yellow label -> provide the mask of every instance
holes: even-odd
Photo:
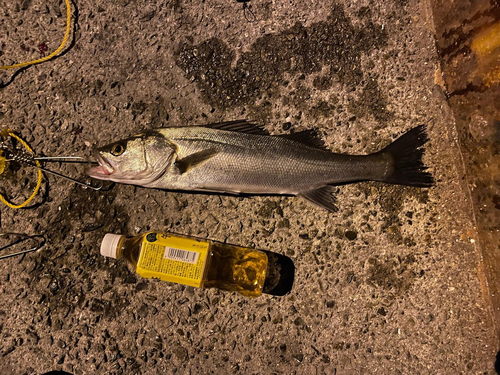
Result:
[[[147,278],[157,278],[162,280],[196,287],[200,287],[202,282],[208,251],[210,246],[209,242],[197,240],[175,235],[152,232],[146,235],[142,243],[142,248],[137,268],[137,273],[141,276]]]

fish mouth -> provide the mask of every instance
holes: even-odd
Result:
[[[116,171],[112,164],[101,155],[96,149],[93,154],[97,161],[99,165],[98,166],[87,169],[86,173],[91,177],[99,179],[109,179],[108,176],[112,175]]]

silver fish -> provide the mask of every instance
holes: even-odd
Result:
[[[421,125],[411,130],[379,152],[368,155],[337,154],[327,150],[315,131],[311,130],[286,135],[270,136],[260,127],[242,120],[209,125],[159,128],[93,150],[99,166],[88,169],[87,174],[93,178],[160,189],[239,194],[298,195],[330,211],[336,211],[333,185],[369,180],[413,186],[430,187],[434,180],[422,162],[423,146],[428,140],[425,126]]]

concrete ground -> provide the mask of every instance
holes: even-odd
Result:
[[[71,47],[63,56],[20,72],[0,72],[0,122],[21,134],[39,154],[89,156],[92,145],[102,145],[153,127],[200,124],[245,118],[261,123],[274,135],[316,127],[333,152],[366,153],[378,150],[405,131],[421,123],[428,125],[430,139],[424,159],[438,182],[431,190],[363,182],[338,188],[338,213],[329,213],[295,197],[238,197],[177,193],[118,185],[105,192],[89,191],[50,176],[33,208],[18,210],[1,207],[1,232],[43,233],[49,242],[40,252],[0,262],[0,363],[5,374],[39,374],[56,369],[76,374],[161,374],[260,373],[293,374],[492,374],[498,345],[488,305],[484,302],[478,276],[480,257],[475,244],[470,195],[465,184],[453,117],[442,89],[430,12],[426,1],[404,0],[312,3],[299,0],[286,2],[250,1],[255,20],[247,22],[242,4],[235,1],[156,1],[122,0],[107,2],[77,1],[76,24]],[[284,297],[264,295],[255,299],[215,290],[203,290],[135,277],[123,262],[101,258],[98,247],[105,233],[135,234],[152,229],[170,231],[273,251],[289,256],[296,266],[294,289]],[[64,29],[64,2],[26,0],[0,3],[0,61],[5,64],[40,57],[39,44],[56,49]],[[12,167],[0,176],[3,191],[19,202],[34,182],[33,170]],[[84,179],[82,165],[53,168]]]

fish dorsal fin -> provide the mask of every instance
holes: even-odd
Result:
[[[200,125],[203,127],[214,129],[224,130],[256,135],[269,135],[269,133],[262,127],[246,120],[237,120],[235,121],[223,122],[219,123],[204,125]]]
[[[279,135],[280,137],[288,139],[296,142],[301,143],[310,147],[316,148],[324,150],[328,150],[325,144],[320,135],[317,131],[313,129],[308,129],[310,130],[306,130],[294,133],[282,135]]]
[[[217,154],[217,150],[213,149],[205,149],[207,150],[200,151],[189,155],[181,159],[179,159],[175,162],[175,166],[176,166],[180,174],[183,174],[198,166],[209,159]]]
[[[326,209],[331,212],[337,212],[338,210],[335,204],[336,200],[334,195],[336,191],[336,187],[329,185],[324,186],[317,189],[299,194],[304,198],[313,203]]]

